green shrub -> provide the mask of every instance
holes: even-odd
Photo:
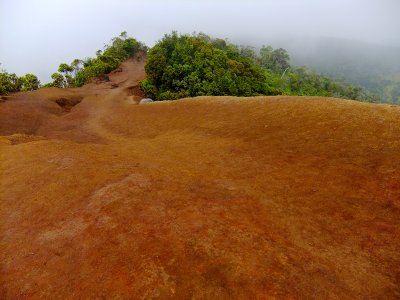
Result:
[[[5,95],[10,93],[13,92],[19,91],[20,86],[20,82],[18,77],[14,74],[10,74],[4,71],[0,71],[0,95]]]
[[[19,78],[15,73],[8,73],[4,70],[0,72],[0,95],[4,95],[15,92],[22,91],[29,91],[38,89],[40,86],[40,82],[35,74],[27,74]]]
[[[32,74],[27,74],[19,78],[20,82],[20,90],[23,91],[30,91],[38,89],[40,85],[40,81],[38,79],[36,75]]]
[[[202,34],[197,36],[179,35],[175,32],[166,36],[149,51],[145,68],[148,78],[140,85],[146,96],[160,100],[207,95],[223,95],[250,96],[262,94],[269,94],[268,87],[265,83],[265,77],[261,67],[253,63],[251,59],[240,55],[238,51],[221,40],[214,40]]]

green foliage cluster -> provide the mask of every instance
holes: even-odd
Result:
[[[7,71],[2,70],[0,73],[0,95],[3,95],[11,93],[11,92],[15,92],[19,91],[20,86],[18,78],[15,74],[11,74],[6,72]]]
[[[270,46],[262,46],[259,52],[259,56],[257,58],[259,62],[263,67],[272,71],[276,73],[283,72],[289,68],[290,68],[290,59],[289,55],[285,49],[280,48],[275,50]]]
[[[47,87],[53,86],[62,88],[67,87],[79,87],[83,85],[93,78],[102,76],[114,70],[125,60],[141,51],[146,52],[147,48],[144,44],[131,37],[128,37],[126,32],[122,32],[119,36],[112,39],[109,45],[104,46],[104,51],[98,50],[95,58],[87,58],[83,60],[74,59],[70,65],[63,63],[59,65],[58,72],[52,74],[53,82],[45,85]]]
[[[290,64],[290,57],[286,50],[281,48],[275,50],[270,46],[262,46],[258,55],[253,51],[254,61],[265,69],[265,75],[270,89],[274,89],[278,94],[286,95],[317,96],[334,97],[373,102],[379,101],[379,98],[375,95],[360,87],[351,85],[347,83],[327,77],[310,70],[305,67],[297,67]],[[250,56],[251,49],[246,49],[246,55]]]
[[[284,73],[277,73],[267,69],[265,70],[267,79],[270,85],[278,90],[280,94],[285,95],[314,96],[332,97],[350,99],[369,102],[379,102],[379,97],[360,87],[351,85],[347,83],[332,79],[312,71],[304,67],[291,67]]]
[[[141,82],[141,87],[147,96],[158,100],[173,99],[206,95],[223,95],[248,96],[270,94],[264,73],[261,67],[257,65],[249,58],[242,55],[237,47],[229,44],[220,39],[212,39],[204,34],[194,35],[179,35],[175,32],[166,36],[149,51],[145,68],[148,78]]]
[[[36,75],[28,73],[28,74],[25,75],[19,78],[20,84],[20,91],[30,91],[38,89],[40,86],[40,82],[37,77]]]
[[[380,100],[378,96],[358,86],[354,86],[350,84],[324,76],[304,67],[297,67],[290,64],[290,57],[286,50],[281,48],[275,50],[270,46],[262,46],[259,52],[259,55],[255,55],[255,61],[260,64],[265,68],[265,72],[269,86],[274,89],[280,94],[285,95],[319,96],[343,98],[371,102],[376,102]]]
[[[367,101],[374,102],[380,99],[363,89],[318,74],[303,67],[299,68],[291,65],[289,55],[285,49],[274,49],[270,46],[263,46],[257,53],[253,47],[233,45],[222,39],[214,39],[205,34],[181,35],[174,32],[166,36],[149,51],[145,68],[148,78],[141,82],[141,88],[147,96],[157,100],[174,99],[205,95],[224,95],[243,96],[266,95],[293,95],[328,96]]]
[[[23,76],[19,77],[13,73],[9,73],[4,70],[0,71],[0,95],[6,95],[10,93],[21,91],[30,91],[38,89],[40,86],[40,82],[37,77],[33,74],[27,74]]]

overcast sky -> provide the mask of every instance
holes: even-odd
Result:
[[[256,40],[266,44],[275,37],[289,36],[334,37],[352,39],[387,45],[400,46],[400,0],[229,0],[202,0],[175,0],[169,1],[147,0],[138,1],[130,0],[0,0],[0,68],[22,75],[29,72],[37,74],[43,83],[49,81],[52,74],[61,62],[70,62],[75,58],[83,58],[91,56],[114,36],[125,30],[133,37],[151,46],[165,34],[177,29],[181,33],[203,32],[216,37],[229,38],[232,42]]]

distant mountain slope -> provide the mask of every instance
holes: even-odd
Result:
[[[324,74],[335,78],[342,79],[351,83],[359,85],[382,97],[384,101],[398,103],[400,103],[400,48],[372,44],[356,41],[332,38],[327,38],[293,37],[289,39],[280,37],[271,39],[271,43],[276,47],[282,47],[288,50],[294,64],[299,65],[304,65]]]

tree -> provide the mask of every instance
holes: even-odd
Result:
[[[19,91],[20,89],[20,81],[16,74],[12,73],[8,73],[4,70],[0,70],[0,95],[5,95],[10,93]]]
[[[272,53],[273,69],[278,72],[282,72],[288,68],[290,67],[290,62],[289,64],[290,58],[286,50],[282,48],[278,48],[280,49],[275,49]]]
[[[51,86],[55,87],[62,88],[65,86],[65,80],[62,74],[58,73],[53,73],[51,76],[52,80],[53,78],[53,83],[52,81]]]
[[[128,32],[125,31],[121,32],[119,37],[123,39],[126,39],[127,37],[127,33]]]
[[[22,91],[30,91],[38,89],[40,85],[40,81],[38,79],[36,75],[32,74],[27,74],[19,78],[21,86],[20,89]]]
[[[271,46],[267,46],[263,45],[260,50],[259,52],[260,58],[260,62],[263,67],[269,69],[273,70],[272,65],[272,55],[273,49]]]
[[[59,66],[58,70],[64,78],[63,79],[63,86],[61,87],[71,87],[73,84],[73,80],[72,73],[74,70],[73,66],[69,65],[65,63],[61,63]]]
[[[243,56],[238,48],[219,40],[215,40],[203,34],[195,35],[178,35],[175,31],[170,34],[166,36],[149,51],[145,68],[148,78],[141,83],[142,89],[148,96],[152,96],[159,100],[208,95],[225,95],[248,96],[268,94],[269,92],[265,83],[265,77],[262,69],[253,62],[252,58],[244,55],[252,56],[252,51],[244,51]],[[220,50],[216,45],[222,46]]]
[[[240,46],[239,49],[240,56],[245,57],[250,59],[254,62],[256,62],[258,58],[256,53],[254,47],[246,46]]]
[[[271,46],[262,46],[259,53],[260,55],[260,62],[262,66],[275,72],[283,72],[288,68],[290,67],[290,58],[286,50],[281,48],[277,49],[274,50]]]
[[[74,59],[71,64],[71,66],[73,70],[74,75],[75,77],[77,73],[82,69],[83,61],[79,59]]]
[[[69,65],[65,63],[62,63],[59,65],[58,72],[63,73],[68,73],[73,71],[73,68]]]

